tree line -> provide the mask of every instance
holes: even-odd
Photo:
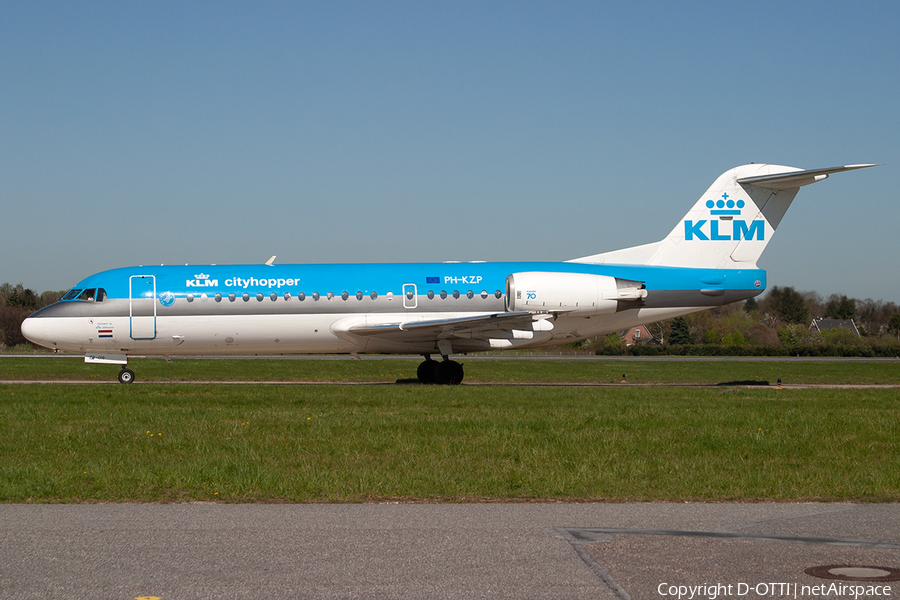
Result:
[[[648,330],[654,338],[628,347],[617,333],[590,340],[583,345],[598,354],[622,354],[645,355],[667,354],[680,355],[876,356],[893,357],[900,356],[900,306],[892,302],[868,299],[861,300],[834,293],[826,299],[815,292],[800,292],[791,287],[775,287],[761,297],[649,325]],[[821,331],[811,325],[815,318],[852,320],[859,332],[845,326]]]
[[[654,339],[628,347],[617,333],[581,342],[577,346],[602,354],[741,354],[879,356],[900,356],[900,307],[893,302],[854,299],[845,295],[833,294],[826,299],[815,292],[800,292],[791,287],[775,286],[761,297],[653,324],[647,326]],[[0,287],[0,344],[6,349],[32,345],[21,335],[21,324],[29,314],[60,299],[66,291],[46,291],[40,294],[19,284],[2,283]],[[853,320],[860,334],[841,327],[821,332],[809,326],[815,317]]]

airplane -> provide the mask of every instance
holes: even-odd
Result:
[[[121,365],[118,381],[132,383],[136,374],[127,367],[129,357],[250,354],[359,353],[421,354],[425,360],[416,369],[419,382],[456,385],[464,379],[463,365],[449,357],[454,354],[565,344],[756,297],[766,289],[766,274],[756,263],[800,188],[827,178],[830,174],[875,166],[860,164],[808,170],[771,164],[750,164],[733,168],[720,175],[666,238],[657,242],[560,262],[468,262],[364,264],[274,264],[274,258],[260,265],[140,266],[113,269],[84,278],[57,302],[35,312],[23,322],[22,332],[33,344],[85,355],[85,362]]]

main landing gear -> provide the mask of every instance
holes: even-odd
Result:
[[[425,384],[454,385],[460,384],[464,377],[464,372],[461,364],[444,356],[442,361],[436,361],[431,359],[430,355],[424,355],[425,359],[419,366],[417,370],[417,377],[420,383]]]
[[[119,373],[117,377],[119,382],[125,384],[131,383],[135,380],[135,375],[134,371],[123,366]]]

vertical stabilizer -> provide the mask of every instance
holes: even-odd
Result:
[[[720,176],[701,197],[683,219],[661,243],[650,264],[690,267],[726,268],[745,266],[753,269],[800,187],[776,190],[750,185],[742,185],[738,180],[747,177],[777,173],[800,172],[797,168],[772,165],[746,165],[729,170]]]
[[[805,170],[781,165],[751,164],[734,168],[719,176],[666,238],[659,242],[578,259],[574,262],[639,264],[684,267],[721,268],[756,268],[756,263],[771,238],[801,186],[823,180],[831,173],[862,168],[875,165],[853,165],[813,170]]]

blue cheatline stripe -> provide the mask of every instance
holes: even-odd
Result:
[[[187,295],[244,293],[283,294],[342,292],[356,293],[401,294],[403,284],[415,284],[420,294],[430,290],[489,292],[505,291],[506,276],[517,272],[540,271],[606,275],[645,283],[649,290],[689,290],[707,288],[701,280],[724,276],[727,289],[765,289],[765,271],[759,269],[725,270],[635,265],[604,265],[562,262],[504,262],[500,263],[425,263],[266,265],[220,265],[129,267],[110,270],[90,276],[77,284],[76,288],[104,288],[110,298],[127,298],[129,277],[136,275],[155,275],[157,291],[170,292],[179,298]]]

